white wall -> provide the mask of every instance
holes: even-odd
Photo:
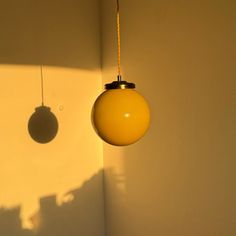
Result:
[[[1,17],[0,26],[2,34],[0,41],[0,103],[1,107],[0,138],[1,143],[0,160],[0,235],[13,236],[47,235],[54,236],[73,236],[77,235],[90,236],[95,235],[104,236],[102,169],[102,144],[93,129],[90,121],[92,105],[101,90],[100,49],[100,25],[99,0],[81,0],[34,1],[26,0],[24,1],[6,1],[1,3],[0,13]],[[40,69],[39,64],[43,64],[44,78],[45,105],[51,107],[59,122],[59,130],[55,139],[47,144],[39,144],[30,138],[27,128],[29,119],[36,107],[41,106]]]
[[[106,186],[106,208],[107,230],[108,236],[178,236],[208,236],[223,235],[232,236],[236,234],[235,201],[236,193],[235,182],[236,152],[235,147],[236,93],[235,70],[236,60],[235,1],[228,0],[158,1],[154,0],[146,1],[120,0],[123,78],[131,82],[135,82],[139,91],[146,97],[150,104],[152,113],[152,120],[150,129],[146,136],[136,144],[125,148],[115,148],[105,144],[104,149],[105,180]],[[115,66],[116,62],[115,7],[115,1],[103,0],[103,79],[104,83],[115,80],[116,73]]]

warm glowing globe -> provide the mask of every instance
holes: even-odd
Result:
[[[145,100],[136,90],[128,88],[122,89],[121,87],[116,89],[109,89],[102,93],[96,100],[93,108],[92,117],[94,127],[98,135],[106,142],[113,145],[119,146],[123,146],[132,144],[139,140],[143,136],[147,130],[149,126],[150,118],[150,113],[148,104]]]

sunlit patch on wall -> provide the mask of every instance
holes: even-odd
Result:
[[[90,118],[91,108],[96,97],[101,91],[101,75],[99,70],[90,71],[77,69],[44,66],[44,82],[45,104],[49,104],[58,120],[60,130],[54,139],[49,143],[42,145],[34,141],[30,136],[28,132],[28,120],[36,106],[40,105],[41,99],[39,66],[15,65],[0,65],[1,86],[0,101],[1,108],[0,137],[1,142],[0,163],[0,184],[1,188],[0,199],[0,207],[11,209],[19,206],[19,209],[14,211],[14,214],[19,214],[21,219],[20,223],[25,228],[39,227],[41,221],[39,216],[34,215],[40,208],[40,204],[39,199],[52,194],[58,196],[57,205],[73,201],[73,195],[67,195],[60,199],[68,190],[82,185],[85,180],[89,178],[101,168],[102,162],[102,143],[97,137],[91,125]],[[63,112],[58,109],[58,107],[63,107]]]
[[[73,194],[65,194],[61,200],[60,198],[60,203],[68,203],[74,200],[74,198]]]

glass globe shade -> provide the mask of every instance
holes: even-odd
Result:
[[[139,140],[143,136],[147,130],[149,126],[150,118],[150,114],[149,107],[147,103],[143,97],[137,91],[133,89],[125,89],[120,88],[116,89],[109,89],[102,93],[97,99],[94,104],[92,115],[93,124],[96,131],[99,136],[106,142],[112,145],[120,146],[124,146],[132,144]]]

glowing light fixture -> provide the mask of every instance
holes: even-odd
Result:
[[[113,145],[119,146],[123,146],[132,144],[139,140],[146,132],[149,126],[150,118],[150,112],[149,107],[147,103],[143,97],[135,90],[135,84],[127,82],[122,80],[121,74],[120,63],[120,19],[119,0],[117,0],[117,55],[118,73],[117,80],[105,85],[105,90],[96,100],[93,107],[92,116],[93,125],[98,135],[106,142]]]

